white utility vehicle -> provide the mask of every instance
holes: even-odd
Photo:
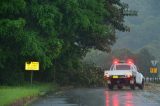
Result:
[[[111,66],[110,70],[108,71],[104,71],[104,79],[107,81],[108,87],[111,91],[113,89],[116,84],[118,88],[118,89],[122,89],[124,85],[125,86],[130,86],[130,88],[134,90],[137,85],[140,88],[138,89],[143,89],[144,87],[144,76],[139,72],[138,71],[136,66],[131,60],[120,62],[117,60],[115,60]]]

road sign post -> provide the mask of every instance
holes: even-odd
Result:
[[[154,75],[154,78],[157,74],[158,76],[158,66],[157,68],[158,61],[156,60],[151,60],[151,64],[150,71],[151,74]]]
[[[39,71],[39,62],[26,62],[25,65],[25,70],[27,71],[31,71],[31,76],[30,81],[32,86],[33,80],[33,71]]]
[[[33,82],[33,71],[31,69],[31,86]]]

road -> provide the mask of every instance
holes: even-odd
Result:
[[[105,88],[83,88],[73,89],[65,91],[58,92],[53,94],[52,93],[45,96],[36,101],[32,104],[29,106],[160,106],[160,94],[158,91],[154,91],[154,86],[152,91],[152,87],[150,90],[139,90],[137,89],[133,91],[134,90],[126,89],[120,90],[114,89],[116,90],[111,91]]]

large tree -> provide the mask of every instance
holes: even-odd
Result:
[[[18,76],[21,76],[23,80],[24,74],[23,70],[25,61],[40,61],[41,66],[41,70],[51,67],[55,67],[55,63],[56,64],[62,67],[68,67],[75,68],[78,63],[78,60],[83,57],[86,53],[88,49],[93,48],[105,51],[110,51],[110,46],[114,43],[116,39],[115,34],[115,30],[125,31],[129,29],[123,24],[125,15],[129,15],[126,12],[127,7],[126,4],[120,2],[120,0],[11,0],[1,0],[0,5],[0,55],[0,73],[1,83],[8,82],[14,79],[18,79]]]

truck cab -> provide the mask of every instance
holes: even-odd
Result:
[[[104,71],[104,78],[107,82],[108,86],[109,89],[113,89],[116,85],[118,89],[122,89],[124,85],[125,86],[130,86],[131,89],[135,89],[136,85],[137,86],[141,89],[143,89],[144,85],[144,79],[143,75],[139,72],[138,71],[138,70],[135,64],[130,60],[129,61],[125,61],[121,62],[117,61],[114,61],[110,68],[111,69],[107,71]]]

